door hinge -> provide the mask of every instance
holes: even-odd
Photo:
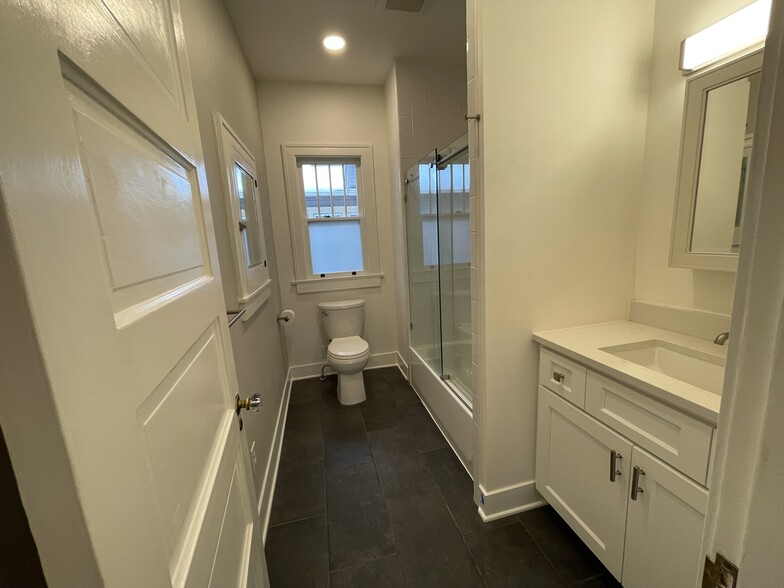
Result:
[[[258,181],[254,179],[255,188],[256,187],[258,187]]]
[[[412,322],[408,325],[410,326],[410,330],[413,330],[413,324]]]
[[[739,568],[728,560],[721,554],[716,552],[715,562],[711,561],[706,555],[702,583],[702,588],[736,588],[738,578]]]

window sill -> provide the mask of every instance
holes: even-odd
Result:
[[[354,276],[349,276],[317,278],[302,280],[292,280],[292,285],[296,286],[297,292],[299,294],[318,292],[332,291],[380,287],[382,278],[385,276],[382,272],[377,274],[366,274]]]
[[[247,296],[238,299],[239,309],[246,309],[246,311],[243,315],[241,320],[244,322],[250,319],[264,304],[270,297],[272,292],[271,285],[273,280],[269,279],[252,293]]]

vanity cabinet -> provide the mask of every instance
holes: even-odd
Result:
[[[696,585],[708,494],[705,486],[713,432],[712,427],[655,399],[633,390],[546,349],[541,349],[540,362],[536,465],[536,488],[625,588],[692,587]],[[564,368],[569,368],[569,387],[565,390],[561,384],[567,380]],[[583,394],[570,393],[577,388],[581,377]]]
[[[632,471],[631,483],[637,482],[636,487],[631,485],[626,522],[626,533],[622,579],[623,586],[633,588],[685,587],[690,588],[696,586],[700,568],[701,544],[708,499],[708,491],[636,445],[632,451],[631,467]]]
[[[632,443],[545,388],[540,387],[538,414],[538,426],[536,472],[536,487],[550,504],[616,577],[621,578],[623,555]]]

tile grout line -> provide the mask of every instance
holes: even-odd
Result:
[[[551,560],[542,548],[539,543],[536,539],[530,532],[527,528],[525,524],[521,521],[517,515],[514,515],[518,522],[521,526],[548,563],[558,578],[565,583],[567,583],[555,567]],[[577,580],[578,582],[585,580]]]
[[[466,542],[466,538],[468,535],[461,535],[461,539],[477,572],[483,583],[486,588],[490,588],[485,577],[476,560],[473,554],[468,546]],[[469,535],[479,532],[475,531],[474,533],[470,533]]]
[[[281,527],[292,524],[301,522],[320,517],[326,517],[326,512],[322,513],[319,513],[295,519],[274,524],[275,525],[269,525],[269,529]]]
[[[350,569],[357,565],[372,563],[398,557],[399,555],[396,551],[395,553],[389,554],[379,557],[369,559],[352,563],[352,564],[338,568],[330,571],[330,575],[338,572]]]
[[[331,584],[331,568],[330,533],[327,486],[326,451],[326,440],[324,428],[324,415],[320,405],[319,410],[319,418],[322,446],[324,454],[322,462],[323,466],[323,476],[322,480],[324,492],[324,508],[326,544],[325,546],[327,559],[327,564],[326,585],[329,588]],[[323,402],[323,395],[319,402]]]
[[[365,426],[364,415],[363,416],[363,427],[365,427],[366,437],[371,456],[372,461],[376,475],[376,479],[379,485],[379,491],[384,505],[390,532],[395,549],[395,553],[394,555],[398,557],[398,565],[401,575],[406,584],[409,585],[409,580],[400,561],[400,551],[398,541],[391,524],[389,513],[389,507],[383,486],[380,479],[379,472],[372,446],[369,434]],[[406,428],[407,425],[401,415],[401,420]]]

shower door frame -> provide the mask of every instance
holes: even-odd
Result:
[[[444,303],[443,298],[444,272],[441,225],[443,221],[439,172],[451,161],[468,152],[468,138],[465,134],[449,144],[444,150],[435,149],[408,169],[405,175],[406,239],[410,332],[410,352],[416,354],[421,363],[435,374],[471,415],[473,408],[471,383],[461,382],[452,379],[445,365],[444,340]],[[438,288],[437,322],[436,329],[438,339],[432,343],[437,352],[437,358],[426,358],[414,343],[414,307],[412,303],[413,271],[408,254],[410,238],[409,230],[413,230],[408,221],[408,207],[414,205],[409,193],[410,184],[420,177],[420,167],[424,164],[428,165],[428,170],[435,170],[436,191],[435,196],[436,209],[435,213],[437,250],[436,276]],[[464,269],[468,270],[469,288],[470,293],[470,259]],[[412,375],[416,361],[411,357]],[[450,222],[454,210],[449,210]],[[419,208],[421,216],[421,201],[417,201]],[[454,305],[454,288],[451,293]],[[454,346],[455,341],[448,342]],[[471,343],[470,337],[468,341],[470,347]]]

